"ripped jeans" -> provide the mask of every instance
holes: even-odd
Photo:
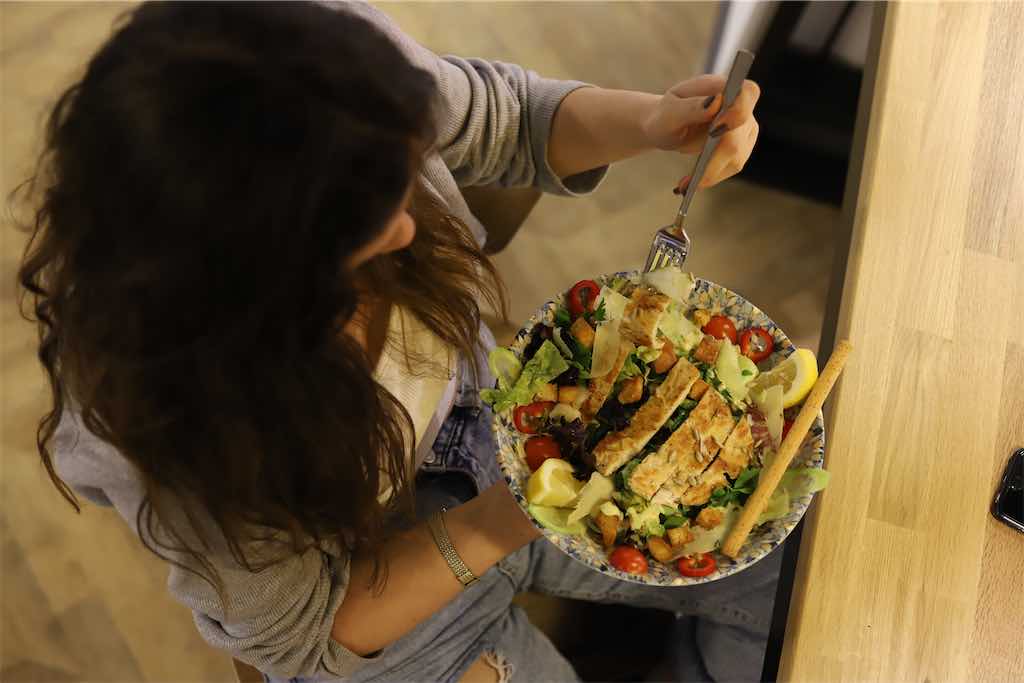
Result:
[[[579,680],[571,665],[512,601],[517,593],[532,591],[573,599],[612,603],[672,611],[678,615],[677,627],[667,653],[674,681],[754,681],[760,678],[782,552],[777,550],[749,569],[713,583],[679,588],[654,587],[620,581],[599,573],[565,555],[543,537],[505,558],[446,606],[383,651],[348,680],[364,683],[442,681],[456,683],[480,656],[498,665],[502,682],[527,683]],[[422,519],[442,506],[453,508],[501,478],[496,461],[490,409],[479,403],[475,385],[461,388],[455,407],[436,438],[432,452],[417,475],[417,515]]]

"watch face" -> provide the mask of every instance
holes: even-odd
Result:
[[[999,519],[1019,531],[1024,532],[1024,449],[1020,449],[1011,456],[993,507],[993,514]]]

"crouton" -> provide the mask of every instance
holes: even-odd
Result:
[[[653,557],[657,560],[666,563],[671,561],[673,553],[671,546],[662,537],[649,537],[647,540],[647,547]]]
[[[541,386],[536,393],[534,397],[534,401],[557,401],[558,397],[558,387],[552,383],[548,383]]]
[[[603,514],[599,512],[594,519],[602,535],[602,541],[605,547],[612,547],[615,543],[620,522],[620,518],[615,516]]]
[[[710,312],[702,309],[698,309],[693,312],[692,317],[693,323],[699,328],[703,328],[710,320],[712,316]]]
[[[579,317],[574,321],[569,330],[573,337],[584,347],[588,349],[592,348],[594,342],[595,332],[583,317]]]
[[[709,530],[713,529],[721,523],[724,517],[724,513],[722,508],[705,507],[697,516],[696,521],[702,528]]]
[[[667,530],[667,537],[669,542],[673,549],[677,549],[694,540],[694,534],[688,525],[684,525]]]
[[[696,400],[698,400],[702,397],[709,387],[707,383],[700,379],[698,379],[691,388],[689,394],[689,398]]]
[[[673,345],[669,340],[665,339],[660,354],[653,364],[654,371],[659,374],[666,372],[674,366],[679,357],[675,354]]]
[[[619,404],[625,405],[637,402],[642,398],[643,390],[643,377],[637,376],[624,381],[618,395]]]
[[[717,359],[720,350],[721,340],[715,338],[710,335],[705,334],[702,340],[694,352],[694,359],[712,366]]]
[[[588,392],[584,388],[577,386],[560,386],[558,390],[557,402],[575,406],[584,399]]]

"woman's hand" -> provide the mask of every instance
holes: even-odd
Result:
[[[701,188],[709,187],[741,171],[753,149],[759,130],[753,111],[761,91],[754,81],[746,80],[733,105],[716,119],[721,108],[725,78],[717,75],[703,75],[677,84],[665,93],[640,126],[651,145],[661,150],[675,150],[683,153],[696,154],[700,152],[708,135],[718,135],[722,137],[706,169],[700,184]],[[676,188],[677,193],[685,190],[691,177],[685,175]],[[712,131],[711,124],[714,120],[715,126]]]

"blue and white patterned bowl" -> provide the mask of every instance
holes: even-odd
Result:
[[[526,511],[525,489],[530,473],[522,452],[522,445],[526,437],[515,429],[510,409],[495,416],[493,425],[500,468],[509,487],[522,508],[546,538],[572,557],[596,570],[627,581],[660,586],[680,586],[711,582],[739,572],[757,562],[781,544],[805,513],[813,496],[809,495],[792,499],[790,511],[785,517],[756,527],[751,533],[739,556],[734,560],[715,552],[719,569],[708,577],[683,577],[674,566],[650,559],[649,573],[642,575],[628,574],[612,567],[601,544],[593,538],[557,533],[540,525]],[[773,367],[794,350],[791,341],[768,316],[741,296],[717,284],[698,278],[687,302],[689,306],[728,316],[736,322],[738,330],[755,324],[771,332],[775,342],[775,350],[771,357],[760,364],[762,368]],[[824,422],[820,412],[791,467],[821,468],[824,456]],[[511,348],[519,358],[530,340],[532,328],[539,322],[552,323],[555,310],[564,297],[564,293],[542,306],[517,334]],[[636,283],[641,278],[638,271],[611,274],[594,279],[599,284],[607,284],[613,277],[625,277]]]

